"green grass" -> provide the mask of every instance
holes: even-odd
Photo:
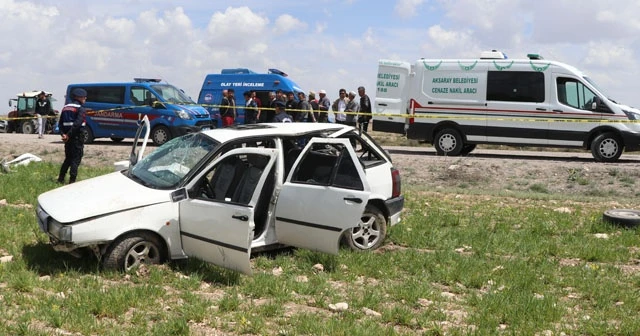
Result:
[[[373,253],[357,253],[346,250],[335,256],[303,250],[289,249],[252,256],[254,275],[249,277],[195,260],[182,261],[146,268],[127,274],[103,271],[95,258],[78,259],[52,250],[45,235],[38,231],[34,208],[38,194],[57,187],[55,180],[59,166],[47,163],[37,163],[0,176],[0,197],[9,203],[0,207],[0,256],[12,255],[14,260],[0,265],[0,335],[88,334],[105,335],[192,335],[197,334],[306,335],[483,335],[504,334],[633,335],[639,333],[640,289],[640,253],[638,231],[620,228],[602,222],[601,215],[609,206],[599,198],[576,200],[548,194],[544,185],[529,185],[530,193],[514,193],[510,196],[428,192],[409,187],[403,222],[390,230],[386,246]],[[81,167],[80,179],[110,172],[109,168],[100,169]],[[333,312],[329,305],[345,301],[350,307],[345,311]],[[637,200],[627,200],[624,207],[639,207]],[[611,176],[618,179],[627,178],[612,170]],[[315,271],[314,264],[323,264],[324,271]],[[576,171],[573,175],[577,184],[580,176]]]

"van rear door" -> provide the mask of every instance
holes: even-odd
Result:
[[[373,131],[379,131],[404,134],[408,104],[409,90],[409,84],[411,73],[411,64],[407,62],[394,61],[388,60],[380,60],[378,69],[377,80],[377,90],[372,113],[373,117]]]

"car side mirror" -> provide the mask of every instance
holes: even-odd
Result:
[[[188,194],[186,188],[181,188],[171,193],[171,201],[175,203],[183,200],[188,199]]]
[[[602,101],[601,100],[598,96],[595,96],[592,103],[591,109],[594,111],[596,111],[599,105],[601,105]]]
[[[164,108],[164,104],[161,102],[156,100],[152,102],[152,107],[157,109],[158,108]]]

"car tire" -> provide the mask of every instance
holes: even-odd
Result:
[[[110,138],[113,142],[118,143],[122,142],[124,139],[125,138],[117,137],[112,137]]]
[[[456,130],[451,128],[447,128],[438,132],[433,142],[433,146],[436,148],[437,155],[458,156],[461,152],[464,146],[461,134]]]
[[[626,209],[612,209],[604,212],[603,215],[603,220],[610,223],[630,228],[637,227],[640,223],[640,210]]]
[[[136,233],[138,234],[127,235],[120,238],[113,242],[103,257],[103,267],[107,269],[123,271],[129,271],[138,267],[142,264],[161,264],[164,260],[163,255],[163,247],[158,237],[150,233]]]
[[[622,153],[623,149],[623,144],[619,137],[614,133],[608,132],[599,135],[592,141],[591,148],[592,154],[596,161],[601,162],[614,162],[618,160]]]
[[[387,222],[384,213],[376,207],[372,205],[367,205],[357,226],[346,231],[343,237],[344,244],[354,251],[362,251],[375,250],[383,244],[386,238],[387,232]]]
[[[160,125],[158,125],[153,129],[151,134],[151,138],[154,143],[159,146],[165,143],[170,140],[171,140],[171,134],[169,130],[166,126]]]
[[[93,143],[95,139],[94,136],[94,135],[90,127],[86,126],[83,130],[83,138],[84,144],[89,144]]]
[[[466,155],[470,153],[476,148],[476,144],[465,144],[462,149],[460,153],[462,155]]]
[[[33,121],[31,120],[25,120],[21,125],[21,129],[22,133],[27,134],[34,134],[36,130],[36,127]]]

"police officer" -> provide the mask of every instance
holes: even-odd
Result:
[[[281,101],[276,101],[274,104],[276,109],[276,111],[275,109],[276,114],[273,119],[273,122],[292,122],[293,120],[294,119],[290,115],[285,112],[285,103]]]
[[[76,180],[79,166],[83,155],[84,139],[84,132],[86,112],[82,105],[86,102],[87,93],[84,89],[76,88],[71,91],[72,101],[64,106],[60,114],[59,127],[62,139],[65,144],[65,159],[61,167],[58,178],[58,183],[64,183],[66,172],[70,169],[70,174],[69,183],[74,183]]]

